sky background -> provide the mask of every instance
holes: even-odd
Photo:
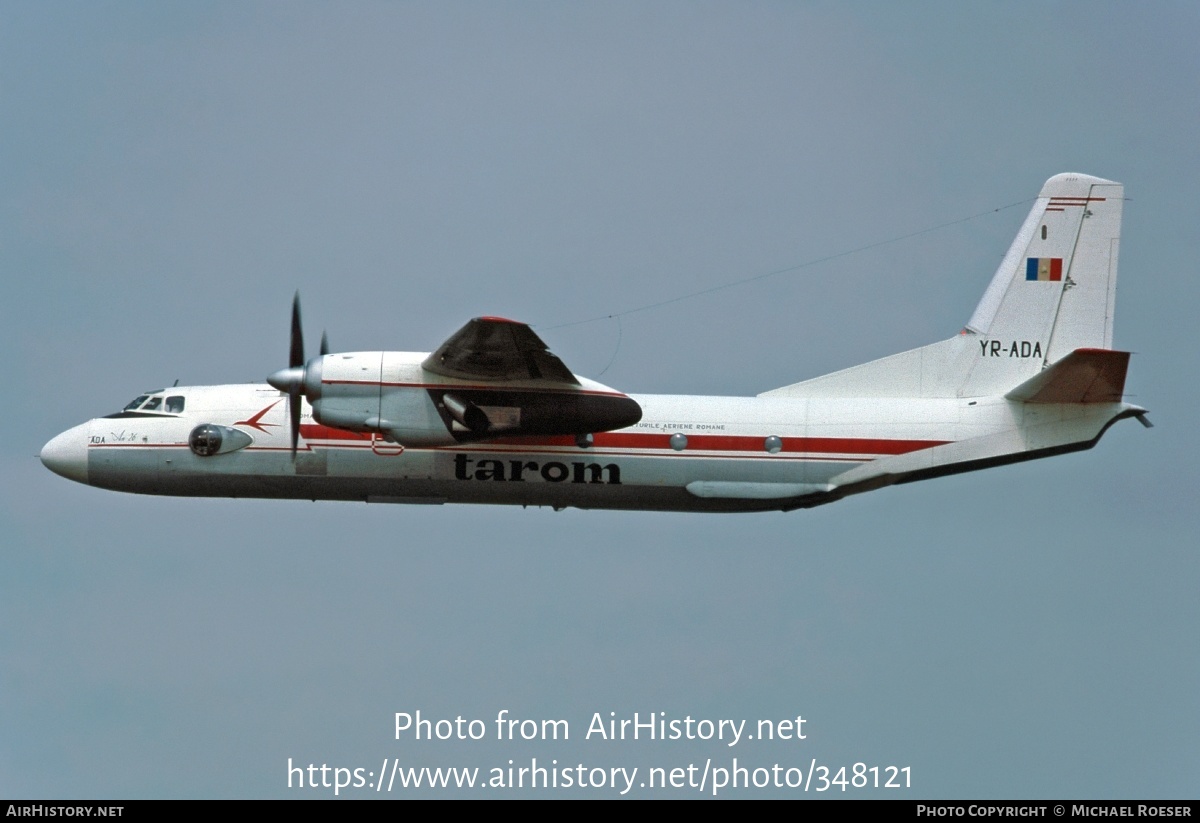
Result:
[[[1200,180],[1200,7],[1193,3],[84,3],[8,1],[0,4],[0,312],[6,431],[0,448],[0,796],[45,798],[328,797],[332,790],[288,790],[287,762],[375,769],[385,756],[416,766],[584,765],[589,767],[829,765],[910,766],[909,798],[1196,798],[1200,766],[1200,534],[1195,320],[1199,297],[1195,192]],[[139,497],[78,486],[45,470],[35,454],[56,433],[164,385],[255,381],[286,364],[290,296],[300,289],[310,350],[326,327],[334,350],[432,350],[469,317],[492,313],[530,322],[571,369],[628,392],[749,395],[950,336],[966,322],[1045,178],[1070,170],[1126,184],[1115,345],[1135,352],[1126,389],[1157,426],[1120,423],[1092,451],[884,490],[795,514],[694,515]],[[594,712],[719,719],[806,718],[806,741],[584,741]],[[504,708],[514,717],[567,719],[570,741],[531,743],[394,740],[394,712],[490,721]],[[601,318],[867,246],[873,248],[664,307]],[[540,791],[536,795],[615,797],[608,789]]]

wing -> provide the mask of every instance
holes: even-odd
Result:
[[[526,324],[497,317],[479,317],[471,320],[430,355],[422,364],[424,369],[447,377],[493,381],[542,381],[579,386],[579,380]]]

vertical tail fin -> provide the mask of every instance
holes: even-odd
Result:
[[[1118,252],[1124,188],[1118,183],[1081,174],[1060,174],[1048,180],[966,327],[975,334],[979,350],[960,392],[965,395],[1001,394],[1037,374],[1041,369],[1080,348],[1111,349]]]
[[[768,392],[763,395],[801,397],[968,397],[1004,395],[1078,349],[1111,349],[1123,185],[1085,174],[1058,174],[1047,181],[962,334],[954,338]]]

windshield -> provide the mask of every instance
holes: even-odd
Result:
[[[161,411],[171,414],[182,414],[185,408],[185,397],[181,395],[172,395],[165,398],[162,395],[148,392],[140,395],[123,407],[122,413],[136,411],[146,412]]]

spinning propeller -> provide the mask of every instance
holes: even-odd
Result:
[[[267,382],[279,391],[287,393],[290,424],[290,444],[293,461],[297,452],[301,411],[300,398],[302,394],[309,397],[310,401],[319,396],[321,359],[329,352],[326,334],[322,334],[319,356],[311,361],[305,361],[300,308],[300,300],[298,290],[293,300],[289,357],[289,367],[276,371],[267,378]]]

